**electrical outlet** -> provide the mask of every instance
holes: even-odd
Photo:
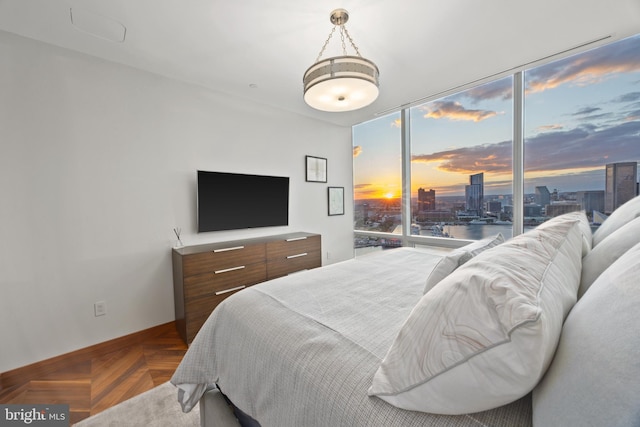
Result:
[[[328,261],[331,257],[331,255],[329,251],[327,251],[326,254],[326,258]]]
[[[104,301],[100,301],[95,303],[94,304],[94,311],[95,317],[102,316],[107,314],[107,309],[106,302]]]

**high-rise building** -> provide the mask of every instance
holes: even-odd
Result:
[[[484,217],[484,211],[483,207],[484,203],[484,197],[483,172],[478,174],[470,175],[470,184],[465,187],[465,208],[467,212],[474,214],[480,217]]]
[[[551,194],[546,186],[539,186],[535,187],[535,203],[542,206],[545,206],[551,203]]]
[[[574,203],[560,202],[562,203],[556,203],[546,206],[545,211],[545,215],[549,217],[555,217],[566,213],[578,211],[582,210],[582,206],[580,204]]]
[[[619,163],[611,163],[606,165],[606,176],[605,191],[604,210],[606,214],[610,214],[621,205],[627,201],[633,198],[637,195],[637,162],[621,162]]]
[[[494,201],[496,200],[487,202],[487,211],[493,214],[497,214],[501,213],[502,209],[502,203],[499,201]]]
[[[418,211],[422,212],[427,211],[436,211],[436,199],[435,190],[431,189],[428,191],[422,188],[418,188]]]
[[[541,217],[542,215],[542,206],[541,206],[537,204],[527,204],[523,206],[524,216],[526,218],[530,218]]]
[[[580,204],[583,210],[585,210],[588,216],[591,218],[593,214],[593,211],[604,212],[605,191],[601,190],[594,190],[590,191],[580,191],[576,192],[576,202]]]

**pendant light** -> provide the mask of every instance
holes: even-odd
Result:
[[[347,10],[337,9],[330,13],[330,21],[334,26],[323,46],[314,64],[306,70],[303,77],[304,91],[304,100],[310,106],[321,111],[337,112],[350,111],[362,108],[372,103],[379,95],[379,72],[377,66],[371,61],[361,56],[345,25],[349,17]],[[337,27],[341,37],[343,55],[322,60],[321,57]],[[356,55],[347,55],[345,37],[354,49]]]

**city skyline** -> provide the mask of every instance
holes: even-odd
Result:
[[[498,230],[505,236],[512,237],[514,220],[514,202],[512,194],[494,195],[484,196],[484,173],[469,175],[469,184],[465,186],[465,196],[439,196],[436,190],[419,188],[416,199],[412,197],[410,203],[411,224],[409,228],[412,235],[428,235],[436,237],[476,239],[487,237]],[[637,176],[638,162],[619,162],[606,164],[606,188],[602,190],[582,190],[574,192],[550,192],[547,186],[536,186],[534,194],[524,194],[522,217],[524,227],[534,227],[550,218],[570,212],[584,210],[589,222],[594,226],[598,226],[617,208],[638,195],[638,183],[632,177]],[[383,232],[400,235],[403,231],[403,204],[400,199],[383,199],[356,199],[354,215],[354,226],[357,230]],[[356,238],[357,245],[366,246],[372,245],[395,246],[399,244],[397,240],[378,242],[377,238]]]
[[[525,72],[525,193],[533,193],[536,187],[541,185],[567,192],[605,189],[605,164],[640,160],[640,58],[640,35],[536,68]],[[418,188],[435,189],[439,195],[463,195],[470,174],[485,173],[485,195],[511,194],[512,145],[511,141],[512,77],[503,79],[411,109],[412,197],[416,197]],[[354,128],[355,199],[400,197],[401,175],[399,112]]]
[[[605,172],[608,176],[606,182],[605,188],[596,190],[559,191],[554,188],[552,193],[546,185],[536,186],[534,192],[523,194],[525,206],[530,205],[538,205],[543,207],[550,204],[575,203],[581,204],[580,197],[593,198],[596,194],[601,200],[597,203],[601,206],[596,209],[601,213],[610,214],[612,210],[634,197],[640,194],[640,182],[636,182],[631,187],[626,180],[630,169],[637,170],[640,163],[619,162],[605,165]],[[412,205],[412,216],[419,212],[440,210],[442,204],[450,206],[454,204],[468,212],[474,210],[478,203],[483,203],[487,210],[491,212],[495,210],[486,207],[491,203],[499,201],[502,207],[513,205],[513,193],[507,193],[479,196],[479,194],[471,196],[479,200],[472,202],[473,207],[469,203],[470,192],[465,191],[465,195],[439,195],[436,190],[432,189],[419,188],[417,194],[409,198]],[[401,209],[400,198],[389,199],[385,197],[370,199],[362,199],[356,200],[356,206],[378,201],[384,208]],[[613,204],[612,208],[605,208],[605,194],[610,195]],[[470,182],[474,181],[473,174],[469,178]],[[474,185],[466,184],[466,190]],[[590,209],[587,209],[587,214],[591,215]],[[619,186],[620,181],[624,182],[623,186]],[[479,182],[476,177],[476,183],[482,186]],[[593,201],[587,204],[593,205]],[[615,171],[620,169],[621,173]]]

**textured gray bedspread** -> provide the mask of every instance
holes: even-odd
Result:
[[[459,416],[443,416],[402,410],[367,394],[373,375],[408,315],[421,296],[427,276],[444,253],[412,248],[398,248],[364,256],[351,260],[281,278],[248,288],[228,298],[216,308],[197,336],[171,380],[173,384],[216,384],[240,409],[260,422],[262,427],[397,426],[531,426],[531,405],[529,396],[503,407],[481,413]]]

